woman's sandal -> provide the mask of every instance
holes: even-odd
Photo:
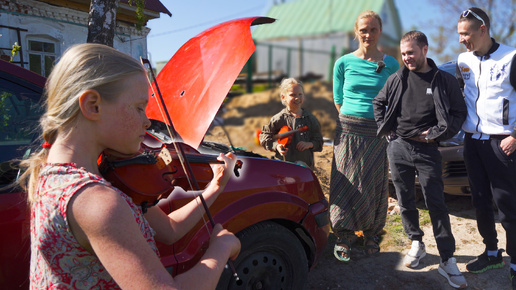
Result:
[[[334,255],[339,261],[344,262],[346,263],[350,261],[351,249],[351,241],[345,238],[340,239],[339,237],[334,247]],[[339,244],[343,244],[347,246],[347,248],[343,246]]]
[[[379,243],[380,241],[378,237],[376,236],[372,236],[374,237],[365,237],[364,241],[365,253],[365,254],[369,256],[378,254],[380,251]],[[371,250],[374,250],[372,253]]]

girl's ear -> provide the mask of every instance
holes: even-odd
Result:
[[[80,109],[83,115],[86,119],[93,120],[98,120],[100,113],[100,106],[101,98],[99,93],[95,90],[85,90],[79,98],[79,103]]]

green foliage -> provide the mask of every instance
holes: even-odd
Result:
[[[242,86],[239,84],[233,84],[230,90],[230,91],[234,92],[235,91],[240,91],[244,90],[243,86]]]
[[[255,84],[253,87],[253,92],[258,93],[256,92],[261,92],[269,89],[268,85],[266,84]]]
[[[434,14],[429,20],[421,18],[412,29],[420,30],[427,34],[429,42],[429,56],[440,63],[452,60],[456,60],[458,54],[466,51],[465,46],[459,43],[459,36],[457,32],[457,24],[461,12],[471,7],[478,7],[485,11],[488,15],[491,21],[490,35],[499,42],[512,46],[516,46],[516,15],[513,8],[515,4],[515,0],[458,0],[454,1],[444,0],[425,0],[426,4],[438,7],[439,13]]]
[[[146,19],[144,13],[145,4],[145,0],[128,0],[128,4],[131,6],[135,5],[136,6],[137,22],[136,27],[139,31],[144,26]]]
[[[0,95],[0,131],[1,129],[3,132],[2,128],[6,128],[8,124],[10,118],[10,114],[8,114],[8,110],[6,108],[6,100],[11,94],[6,92],[2,92]]]
[[[231,87],[230,91],[234,93],[246,94],[246,90],[245,86],[239,84],[235,84]],[[253,93],[256,93],[265,91],[269,89],[268,86],[268,84],[254,84],[252,89]]]
[[[20,47],[16,41],[12,47],[10,62],[12,62],[14,57],[18,54],[21,48],[21,45]]]

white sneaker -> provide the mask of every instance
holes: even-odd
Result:
[[[404,258],[404,262],[403,262],[406,267],[413,268],[417,267],[419,265],[419,261],[426,255],[425,245],[421,242],[413,239],[410,251],[407,254]]]
[[[438,272],[447,279],[450,285],[455,288],[465,288],[467,287],[467,283],[463,275],[458,268],[456,263],[456,259],[454,257],[450,257],[445,263],[441,262],[438,268]]]

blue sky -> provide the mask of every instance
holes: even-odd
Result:
[[[152,29],[148,36],[148,50],[150,60],[154,63],[157,61],[168,61],[181,46],[191,38],[203,31],[217,24],[234,19],[245,17],[258,16],[265,16],[273,0],[160,0],[174,16],[170,17],[165,14],[161,14],[161,18],[148,21],[148,27]],[[439,8],[434,6],[429,0],[394,0],[402,21],[403,31],[405,32],[415,27],[428,34],[422,27],[427,27],[432,25],[425,25],[432,21],[432,17],[439,15]],[[429,57],[432,57],[430,48]]]

